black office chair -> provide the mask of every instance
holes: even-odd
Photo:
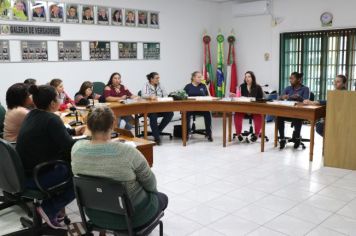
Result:
[[[141,129],[143,126],[143,124],[141,124],[140,123],[140,118],[143,118],[143,114],[135,114],[135,136],[138,137],[144,137],[144,131],[141,131]],[[173,135],[172,133],[164,132],[160,132],[160,136],[168,136],[171,141],[173,139]],[[141,89],[138,93],[138,96],[140,97],[142,96],[142,92]],[[152,132],[148,131],[147,134],[148,136],[152,136]],[[141,122],[142,123],[143,123],[143,121]]]
[[[245,142],[248,143],[252,142],[249,140],[249,136],[253,134],[254,134],[253,121],[252,123],[253,117],[251,114],[245,114],[244,119],[248,119],[249,123],[249,130],[246,130],[240,134],[245,138]],[[235,132],[233,135],[233,139],[235,140],[237,136],[237,135]],[[269,140],[269,139],[266,135],[265,138],[266,142],[270,141]],[[260,133],[259,138],[261,138],[261,134]]]
[[[70,168],[68,163],[61,161],[53,161],[37,165],[34,170],[34,179],[39,190],[27,189],[25,187],[25,172],[21,160],[13,146],[8,142],[0,138],[0,189],[9,194],[19,199],[30,200],[33,202],[32,209],[32,220],[24,217],[19,218],[23,227],[28,228],[9,234],[10,235],[19,235],[23,236],[34,235],[67,235],[67,230],[58,229],[56,230],[51,228],[45,224],[42,224],[42,220],[36,209],[40,206],[43,200],[49,199],[53,196],[62,192],[62,190],[71,185],[72,177],[70,176],[64,182],[52,187],[48,189],[44,189],[39,183],[38,178],[40,171],[44,169],[58,164],[65,165]],[[71,223],[67,217],[66,224]]]
[[[200,117],[204,117],[203,116],[197,115],[192,115],[192,122],[193,120],[192,124],[189,134],[189,135],[192,134],[197,134],[207,136],[206,130],[204,129],[197,129],[196,126],[196,118]]]
[[[300,136],[300,145],[304,151],[304,149],[306,149],[305,143],[308,142],[310,143],[310,139],[302,138],[304,137]],[[286,143],[295,143],[296,141],[294,133],[294,130],[293,133],[292,137],[285,137],[286,141]],[[312,92],[310,92],[310,96],[309,100],[312,101],[316,100],[315,99],[315,94]],[[286,120],[291,122],[291,128],[294,128],[295,123],[294,125],[293,119],[288,119]],[[310,122],[305,120],[303,120],[303,124],[310,124]],[[280,137],[277,138],[280,139]]]
[[[140,228],[133,228],[132,223],[132,217],[134,213],[134,210],[125,188],[120,182],[111,179],[98,177],[78,175],[74,177],[75,192],[81,218],[87,235],[92,235],[93,230],[101,231],[102,230],[107,230],[114,231],[115,235],[120,234],[128,235],[130,236],[135,235],[139,236],[148,235],[159,225],[160,231],[160,236],[163,236],[163,223],[160,219],[164,216],[164,212],[160,212],[157,217],[150,222],[146,227]],[[85,215],[86,208],[125,216],[127,226],[127,230],[119,230],[104,228],[96,225],[95,222],[88,221]]]

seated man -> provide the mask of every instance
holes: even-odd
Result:
[[[192,73],[191,82],[192,83],[187,84],[184,89],[188,96],[209,96],[209,93],[206,86],[205,85],[201,83],[202,78],[202,74],[197,71]],[[211,129],[211,113],[208,111],[202,111],[198,112],[194,111],[189,111],[191,112],[187,112],[187,123],[188,133],[189,135],[190,128],[190,124],[191,116],[194,115],[199,115],[204,116],[205,127],[205,131],[209,141],[211,142],[213,141]]]
[[[160,138],[160,134],[169,123],[172,119],[174,114],[173,112],[162,112],[158,113],[151,113],[147,115],[150,119],[150,125],[152,133],[152,134],[157,145],[160,145],[161,141]],[[159,82],[160,78],[159,74],[157,72],[153,72],[147,75],[148,82],[145,85],[143,89],[141,91],[142,95],[140,95],[144,98],[151,99],[153,100],[158,98],[156,97],[164,97],[168,95]],[[160,124],[158,126],[157,119],[159,117],[163,117],[163,118]]]
[[[280,97],[281,100],[285,100],[302,102],[307,99],[309,99],[310,92],[308,87],[307,87],[302,84],[303,73],[293,72],[290,77],[290,82],[291,86],[287,86]],[[297,149],[300,145],[300,134],[303,120],[299,119],[291,119],[283,117],[278,117],[277,123],[280,139],[280,149],[284,149],[286,144],[285,134],[284,130],[286,125],[284,124],[286,120],[291,120],[294,126],[294,130],[292,138],[294,142],[294,148]]]
[[[333,83],[335,91],[336,90],[347,90],[347,77],[343,75],[337,75]],[[324,130],[325,122],[323,119],[316,123],[316,131],[320,136],[324,137]],[[304,102],[302,103],[309,105],[326,105],[326,100],[312,101],[308,100],[304,100]]]

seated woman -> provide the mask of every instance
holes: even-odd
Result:
[[[240,95],[244,97],[253,97],[257,99],[262,99],[264,95],[263,91],[260,85],[257,84],[255,74],[251,71],[247,71],[245,74],[244,82],[240,87]],[[236,134],[240,142],[244,140],[241,134],[242,130],[242,126],[243,120],[246,114],[236,112],[234,116],[234,120],[235,124]],[[262,126],[262,115],[256,114],[252,114],[255,129],[255,133],[251,135],[251,141],[254,142],[257,140],[260,134]],[[236,94],[232,93],[231,92],[231,96],[236,96]]]
[[[96,100],[97,100],[101,97],[99,96],[101,95],[93,93],[93,83],[89,81],[84,81],[86,82],[83,82],[80,88],[79,93],[78,91],[75,95],[75,105],[82,106],[86,106],[90,104],[89,99]]]
[[[184,88],[184,89],[188,96],[209,96],[209,93],[207,89],[206,85],[202,84],[201,82],[203,78],[202,74],[197,71],[192,73],[191,78],[191,83],[187,84]],[[206,134],[208,138],[208,140],[212,142],[213,141],[211,129],[211,113],[207,111],[201,111],[199,112],[193,111],[191,112],[187,112],[187,121],[188,135],[190,131],[190,124],[191,116],[193,115],[197,115],[204,116],[205,128]]]
[[[54,87],[56,89],[60,103],[59,110],[62,111],[68,109],[73,106],[74,106],[75,103],[74,102],[68,95],[64,90],[63,81],[60,79],[52,79],[50,83],[50,85]]]
[[[118,142],[111,142],[111,133],[114,126],[115,117],[111,109],[107,107],[97,107],[88,116],[87,124],[92,136],[92,140],[82,140],[77,142],[72,149],[72,169],[74,174],[79,174],[104,177],[113,179],[120,182],[126,187],[130,199],[134,208],[134,214],[132,223],[134,228],[148,224],[161,212],[167,207],[168,201],[168,197],[164,194],[157,191],[156,179],[147,162],[141,153],[135,147]],[[120,229],[126,229],[126,220],[124,216],[90,209],[86,209],[86,213],[89,218],[95,224],[107,228],[119,230]]]
[[[84,127],[79,127],[68,130],[64,125],[62,120],[54,112],[58,111],[60,105],[57,91],[52,86],[44,85],[39,87],[32,85],[30,89],[36,109],[30,111],[23,122],[18,135],[16,148],[24,167],[27,179],[25,183],[26,187],[30,189],[37,189],[33,176],[33,170],[39,164],[55,160],[60,160],[69,161],[70,157],[70,151],[75,141],[69,134],[80,135],[84,132]],[[37,210],[49,226],[55,228],[61,228],[59,220],[63,219],[63,215],[62,209],[74,199],[74,188],[71,186],[58,195],[54,196],[51,200],[45,200]],[[62,165],[58,165],[42,171],[39,178],[40,184],[46,188],[56,185],[68,178],[70,171]]]
[[[111,75],[109,80],[105,88],[104,87],[104,92],[103,96],[105,97],[105,101],[108,102],[119,102],[123,101],[127,99],[133,99],[137,97],[138,96],[133,95],[125,86],[121,84],[121,75],[116,72]],[[121,120],[123,119],[125,122],[125,129],[130,130],[132,129],[132,125],[129,123],[134,119],[130,116],[126,116],[121,118],[118,120],[118,126],[120,127]]]
[[[337,75],[333,83],[335,91],[336,90],[341,90],[339,91],[346,90],[347,90],[347,77],[343,75]],[[320,136],[324,137],[324,131],[325,123],[324,119],[323,119],[316,123],[316,131]],[[327,102],[326,100],[312,101],[311,102],[308,98],[307,100],[304,100],[303,103],[309,105],[325,105],[326,107]]]
[[[22,124],[25,118],[29,111],[28,107],[33,105],[33,101],[29,92],[29,88],[26,84],[22,83],[16,83],[9,88],[6,93],[6,101],[8,110],[5,115],[4,124],[4,139],[10,142],[16,142],[19,131]]]
[[[141,92],[141,97],[147,99],[151,100],[155,100],[162,97],[167,97],[167,93],[162,84],[160,81],[160,75],[156,72],[151,72],[150,74],[146,75],[147,80],[148,80],[144,85],[143,89],[139,92]],[[175,114],[172,112],[160,112],[158,113],[149,113],[148,116],[150,120],[150,126],[152,134],[157,145],[161,145],[161,141],[160,136],[161,133],[170,122]],[[160,124],[158,124],[158,117],[162,117]]]

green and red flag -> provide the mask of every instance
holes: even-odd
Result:
[[[224,46],[223,48],[224,40],[224,36],[221,34],[220,33],[217,37],[217,44],[218,42],[217,49],[217,69],[216,76],[217,80],[216,87],[216,92],[217,90],[216,96],[220,98],[224,97],[225,93],[225,87],[224,68]]]
[[[216,96],[215,91],[215,80],[212,65],[211,57],[210,44],[211,40],[210,36],[206,35],[203,37],[204,49],[204,56],[203,73],[205,84],[209,85],[209,87],[210,95],[214,97]]]
[[[232,35],[231,34],[228,38],[229,47],[227,65],[226,89],[227,88],[226,96],[229,96],[229,93],[236,93],[237,88],[238,84],[237,73],[237,68],[235,56],[235,47],[234,45],[236,40],[234,36]]]

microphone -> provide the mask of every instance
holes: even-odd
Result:
[[[72,126],[78,126],[84,124],[80,121],[79,121],[77,108],[73,106],[68,109],[73,112],[71,113],[75,115],[76,119],[75,121],[69,122],[69,125]]]

